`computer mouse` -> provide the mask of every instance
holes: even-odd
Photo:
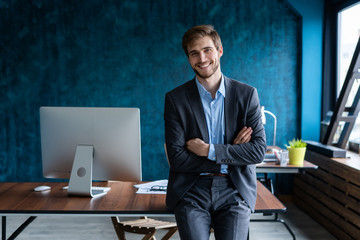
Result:
[[[44,186],[38,186],[34,188],[34,191],[44,191],[49,190],[52,188],[50,186],[46,186],[42,185]]]

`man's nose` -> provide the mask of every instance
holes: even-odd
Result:
[[[201,52],[200,51],[199,57],[201,62],[205,61],[206,60],[206,56],[205,53]]]

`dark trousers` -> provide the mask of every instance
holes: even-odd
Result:
[[[240,195],[232,183],[229,177],[214,176],[212,177],[201,177],[198,180],[179,202],[174,210],[180,236],[182,240],[209,240],[211,226],[214,230],[216,240],[243,240],[247,239],[251,211],[249,207]]]

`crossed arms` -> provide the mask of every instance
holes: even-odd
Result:
[[[198,138],[194,138],[189,140],[186,142],[186,148],[191,152],[197,155],[198,156],[207,157],[208,155],[210,144],[205,143],[204,141]],[[233,144],[241,144],[250,142],[252,131],[251,127],[247,127],[245,126],[237,135],[233,142]]]

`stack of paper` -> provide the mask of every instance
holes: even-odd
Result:
[[[135,188],[138,188],[137,194],[166,194],[168,180],[157,180],[159,181],[155,181],[141,184],[134,185]]]

